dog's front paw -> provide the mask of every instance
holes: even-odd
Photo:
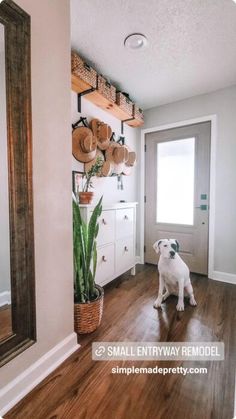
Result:
[[[177,311],[184,311],[184,303],[182,302],[178,302],[178,303],[176,307]]]
[[[161,306],[162,300],[163,299],[158,297],[154,303],[153,307],[156,308],[160,308]]]
[[[197,306],[197,303],[194,297],[191,297],[189,303],[190,301],[190,305],[193,306]]]

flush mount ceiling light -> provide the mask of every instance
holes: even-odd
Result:
[[[132,50],[136,50],[145,48],[147,44],[147,39],[145,35],[138,33],[134,33],[129,35],[125,38],[124,43],[125,47]]]

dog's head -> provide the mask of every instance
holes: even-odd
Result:
[[[166,258],[170,259],[174,259],[176,254],[179,250],[179,242],[175,239],[162,239],[157,241],[152,245],[157,254],[158,253],[160,252],[163,257]]]

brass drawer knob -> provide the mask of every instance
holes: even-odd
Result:
[[[103,225],[107,225],[107,223],[105,219],[103,217],[102,222]]]
[[[124,217],[125,220],[128,220],[128,216],[126,214]]]
[[[107,262],[106,256],[102,256],[102,260],[103,262]]]
[[[126,245],[124,248],[125,252],[128,252],[128,247]]]

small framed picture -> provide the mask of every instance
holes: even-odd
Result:
[[[74,171],[72,171],[72,186],[74,194],[77,196],[79,192],[79,188],[83,185],[81,185],[83,174],[82,172]]]

